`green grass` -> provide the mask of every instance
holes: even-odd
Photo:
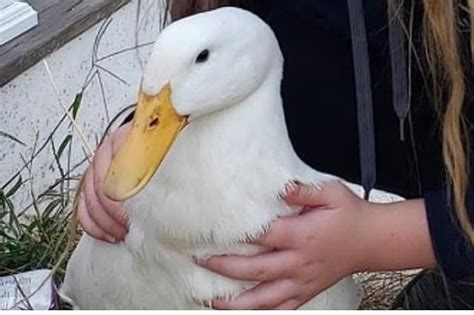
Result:
[[[86,159],[73,167],[71,163],[71,154],[74,141],[71,132],[63,136],[61,142],[57,144],[53,140],[61,126],[68,124],[65,114],[59,121],[48,137],[40,145],[36,140],[33,146],[31,156],[27,159],[22,156],[23,166],[18,169],[11,178],[0,184],[0,277],[41,269],[49,269],[55,285],[59,287],[64,277],[66,264],[74,246],[80,234],[73,216],[75,189],[78,185],[79,178],[72,175],[75,170],[84,163]],[[52,149],[53,154],[51,158],[59,172],[59,178],[44,191],[39,194],[35,194],[35,177],[32,171],[34,162],[37,156],[48,148]],[[82,98],[82,93],[78,93],[69,109],[75,119],[78,112]],[[0,131],[0,138],[24,146],[23,142],[16,137],[4,131]],[[31,203],[23,208],[18,208],[19,193],[27,194]],[[33,294],[37,288],[32,288]],[[28,301],[29,296],[23,298]]]
[[[71,209],[70,204],[66,204],[62,195],[50,196],[46,195],[37,199],[31,213],[27,212],[21,216],[17,214],[9,193],[2,190],[0,194],[0,276],[40,269],[52,269],[56,271],[54,275],[55,282],[59,284],[62,280],[67,256],[67,246],[69,239],[75,235],[71,218]],[[36,208],[42,206],[42,211]]]
[[[103,56],[99,54],[100,43],[112,21],[110,16],[104,20],[97,33],[93,47],[90,70],[84,79],[81,89],[70,102],[68,116],[65,112],[41,144],[36,141],[32,147],[31,157],[22,157],[23,165],[14,171],[10,178],[0,178],[0,277],[40,269],[51,269],[54,282],[59,287],[65,275],[65,268],[70,255],[81,234],[73,217],[74,200],[80,179],[79,168],[87,163],[87,158],[73,165],[71,157],[73,148],[77,149],[84,145],[74,131],[73,125],[70,120],[79,117],[84,94],[93,81],[98,82],[105,109],[106,117],[109,124],[104,133],[105,136],[118,119],[123,119],[134,105],[127,106],[111,119],[109,115],[103,84],[104,78],[117,80],[128,86],[128,83],[109,69],[102,62],[128,52],[136,50],[141,47],[150,46],[154,42],[142,43]],[[59,173],[58,178],[44,191],[36,193],[35,176],[32,171],[34,162],[39,154],[50,148],[53,152],[51,159]],[[0,140],[9,141],[19,146],[26,146],[19,135],[11,135],[8,130],[0,130]],[[29,194],[28,199],[33,201],[29,205],[20,207],[18,200],[25,199],[25,193]],[[100,139],[93,144],[99,144],[104,138]],[[59,133],[66,128],[66,134]]]
[[[62,136],[62,141],[54,143],[55,133],[64,125],[71,127],[65,114],[53,129],[51,133],[42,143],[33,145],[31,156],[27,159],[22,157],[24,165],[14,172],[13,176],[0,185],[0,277],[41,269],[50,269],[56,287],[60,287],[64,278],[66,265],[71,253],[81,234],[74,216],[76,190],[80,183],[80,175],[74,175],[79,167],[88,162],[87,157],[75,165],[71,165],[71,154],[73,146],[77,144],[72,132]],[[36,196],[33,169],[34,161],[40,153],[48,148],[52,148],[52,159],[59,173],[59,178],[44,191]],[[82,92],[77,94],[69,108],[71,115],[75,119],[82,101]],[[136,105],[131,105],[126,107],[115,116],[109,124],[104,133],[106,136],[112,126]],[[29,192],[31,203],[23,208],[18,208],[16,194]],[[10,134],[0,130],[0,137],[20,145],[24,145],[22,141]],[[69,309],[68,305],[61,305],[61,308]],[[104,135],[98,142],[103,142]],[[22,175],[29,177],[23,180]]]

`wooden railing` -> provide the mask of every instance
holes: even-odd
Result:
[[[38,12],[39,20],[38,25],[22,35],[8,42],[0,47],[0,88],[24,71],[42,59],[91,27],[104,18],[117,10],[124,5],[130,2],[130,0],[28,0],[27,2]],[[5,4],[13,0],[0,0],[0,5]]]

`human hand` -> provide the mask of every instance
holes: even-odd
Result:
[[[332,181],[324,184],[321,189],[304,185],[289,185],[283,198],[291,205],[305,206],[305,211],[298,216],[281,218],[275,221],[268,232],[254,243],[274,250],[272,252],[260,254],[252,257],[234,256],[213,257],[199,263],[204,267],[230,278],[261,282],[255,288],[243,293],[233,301],[216,300],[212,302],[213,307],[220,309],[296,309],[343,278],[363,268],[365,255],[364,251],[365,233],[362,223],[365,219],[366,209],[369,203],[360,198],[338,181]]]
[[[113,244],[123,240],[128,231],[128,219],[123,208],[123,202],[114,201],[108,198],[102,191],[103,181],[113,157],[117,151],[119,146],[125,139],[130,127],[130,123],[121,127],[110,136],[106,138],[97,150],[95,154],[92,162],[89,166],[84,176],[83,187],[77,209],[77,217],[85,232],[97,239],[103,240]]]

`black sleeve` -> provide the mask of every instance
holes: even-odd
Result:
[[[438,264],[447,277],[452,280],[459,280],[474,275],[474,249],[460,227],[459,223],[448,199],[448,194],[447,189],[442,189],[435,191],[427,192],[424,196],[430,232],[434,250]],[[468,202],[470,219],[474,218],[474,194],[471,187],[468,193]]]
[[[474,276],[474,247],[461,229],[453,207],[452,194],[448,194],[448,188],[444,187],[434,191],[426,192],[424,196],[431,237],[435,253],[439,266],[448,278],[454,280],[459,280],[468,276]],[[467,101],[465,114],[467,119],[470,144],[470,173],[468,194],[466,200],[470,219],[472,224],[474,221],[474,128],[474,98],[472,94],[468,94],[466,101]],[[471,75],[469,83],[470,90],[474,92],[474,79]],[[469,39],[465,39],[462,43],[470,43]],[[464,48],[469,50],[471,46]]]

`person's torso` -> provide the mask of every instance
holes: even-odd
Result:
[[[356,95],[347,0],[326,0],[322,1],[304,0],[289,1],[287,0],[260,1],[252,10],[266,20],[275,31],[285,58],[285,66],[282,90],[286,118],[291,139],[298,154],[304,161],[316,169],[337,175],[353,182],[360,182],[359,147]],[[366,0],[364,4],[371,67],[377,170],[376,187],[409,197],[419,197],[421,192],[439,187],[443,174],[443,168],[436,111],[426,96],[426,87],[416,62],[412,62],[412,82],[411,123],[405,123],[405,142],[400,138],[400,123],[393,106],[388,24],[386,1]],[[422,20],[417,18],[416,24]]]

